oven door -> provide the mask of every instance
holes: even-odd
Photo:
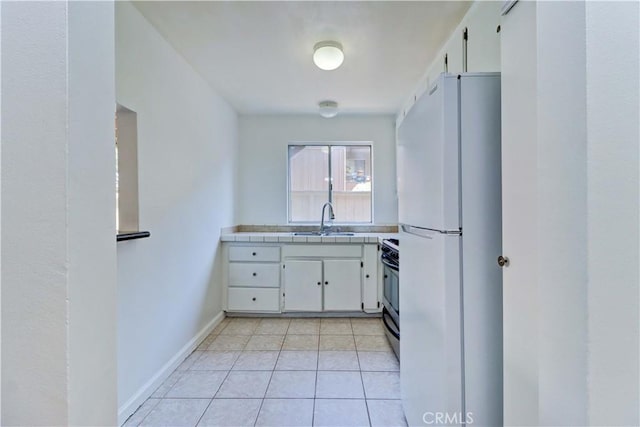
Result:
[[[388,260],[383,253],[381,260],[384,266],[383,273],[384,282],[383,293],[383,308],[382,319],[385,329],[385,333],[396,355],[399,360],[400,354],[399,301],[399,279],[398,266]]]
[[[384,284],[383,289],[383,303],[396,326],[399,326],[399,274],[397,266],[393,265],[384,255],[380,258],[384,266],[383,271]]]

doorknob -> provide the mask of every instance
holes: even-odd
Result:
[[[501,255],[497,258],[497,262],[500,267],[508,267],[510,262],[509,258]]]

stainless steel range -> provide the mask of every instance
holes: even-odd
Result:
[[[395,353],[399,357],[400,324],[399,317],[399,241],[396,239],[384,239],[381,248],[381,261],[383,264],[383,276],[384,280],[383,295],[383,314],[382,318],[385,326],[385,332],[390,342]]]

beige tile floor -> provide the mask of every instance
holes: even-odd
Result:
[[[127,421],[125,426],[324,426],[367,426],[379,427],[407,426],[400,403],[399,364],[386,339],[380,319],[370,318],[326,318],[320,319],[226,318]]]

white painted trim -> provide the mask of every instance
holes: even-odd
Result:
[[[224,311],[221,311],[181,349],[151,378],[126,402],[118,409],[118,426],[124,424],[129,417],[134,413],[184,360],[190,354],[191,354],[210,333],[213,329],[221,323],[225,316]]]

